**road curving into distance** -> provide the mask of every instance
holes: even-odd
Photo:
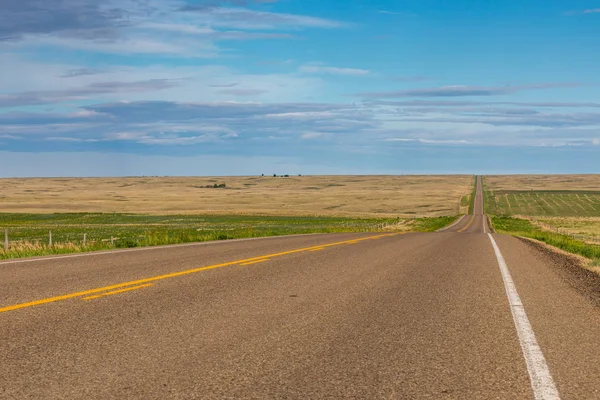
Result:
[[[0,398],[199,399],[238,398],[356,398],[517,399],[600,398],[599,304],[588,282],[570,278],[561,260],[518,239],[488,232],[479,177],[474,214],[438,233],[309,235],[147,249],[132,251],[0,262]]]

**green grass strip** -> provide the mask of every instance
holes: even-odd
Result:
[[[573,254],[581,255],[592,260],[593,265],[600,265],[600,246],[583,242],[575,239],[567,235],[544,231],[540,229],[527,220],[517,218],[492,216],[491,221],[496,232],[535,239]]]
[[[443,228],[455,222],[459,218],[456,216],[444,216],[442,217],[420,218],[415,219],[411,226],[411,231],[418,232],[433,232]]]
[[[92,213],[38,214],[16,214],[0,213],[0,259],[18,258],[114,249],[189,243],[235,239],[318,233],[350,233],[407,230],[425,232],[435,231],[453,222],[455,217],[424,218],[408,219],[386,218],[376,219],[308,216],[304,217],[228,215],[224,216],[206,215],[161,215],[111,214]],[[10,243],[8,252],[4,250],[4,228],[8,228]],[[49,231],[52,232],[53,246],[49,246]],[[85,233],[87,242],[82,242]]]
[[[472,192],[470,196],[469,203],[469,207],[468,212],[469,214],[473,214],[474,210],[474,206],[476,197],[477,183],[477,178],[475,175],[474,179],[473,188]]]

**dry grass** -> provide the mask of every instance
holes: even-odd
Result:
[[[473,180],[472,176],[314,176],[300,177],[188,177],[71,178],[0,179],[0,212],[11,213],[98,212],[149,214],[191,214],[304,215],[380,217],[442,216],[457,214],[461,196],[470,194]],[[201,188],[215,183],[228,185],[225,189]]]
[[[600,191],[600,175],[505,175],[503,176],[484,176],[486,190],[500,191],[505,190],[509,191],[516,190],[551,190],[590,191]]]
[[[591,243],[600,244],[600,217],[542,217],[538,218],[528,218],[537,226],[545,230],[552,231],[559,231],[565,234],[571,235],[585,242]]]

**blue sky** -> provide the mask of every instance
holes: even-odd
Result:
[[[0,176],[206,175],[296,173],[310,174],[519,173],[598,173],[600,164],[600,2],[596,1],[354,0],[228,0],[2,0],[0,8]]]

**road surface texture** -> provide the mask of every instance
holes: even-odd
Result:
[[[314,235],[225,242],[0,262],[0,399],[163,399],[278,398],[301,399],[342,398],[383,399],[600,399],[600,317],[597,279],[575,266],[570,259],[512,237],[488,233],[479,186],[474,214],[439,233]]]

